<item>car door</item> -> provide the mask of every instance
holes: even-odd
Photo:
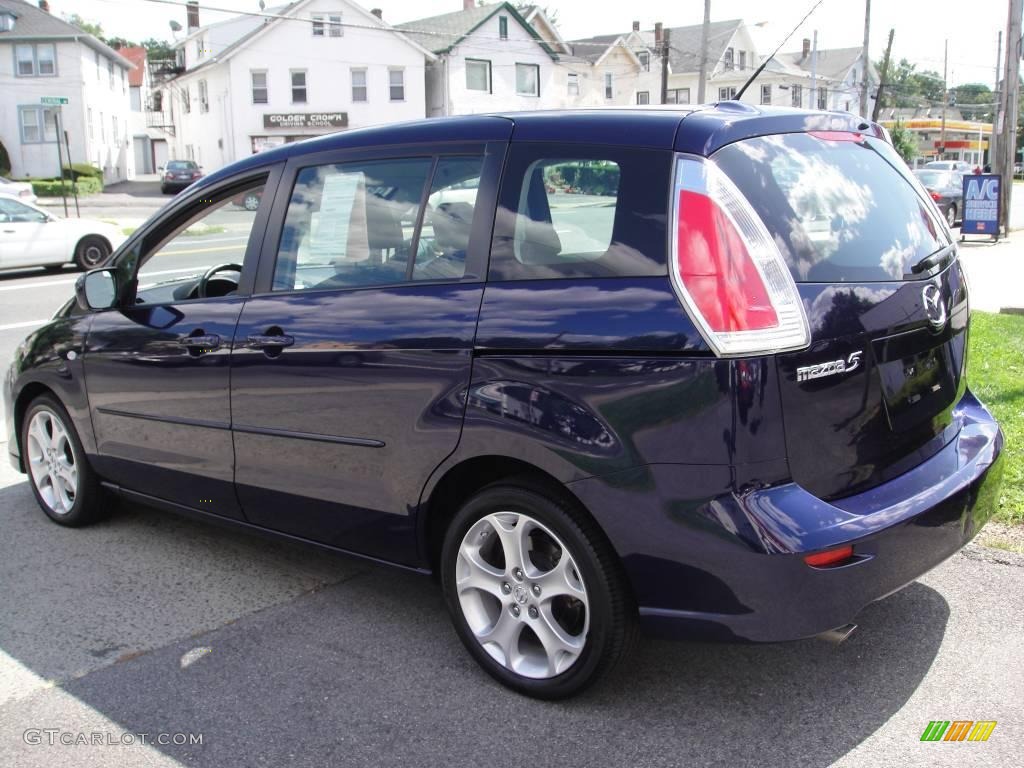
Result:
[[[290,160],[268,232],[255,295],[246,304],[235,336],[231,383],[237,490],[247,520],[258,525],[380,558],[412,564],[415,560],[414,512],[427,477],[458,444],[493,215],[495,188],[506,143],[396,149],[383,154],[351,151]]]
[[[244,299],[251,289],[269,205],[281,170],[277,168],[190,193],[124,248],[115,261],[119,285],[124,285],[118,308],[97,313],[87,340],[84,363],[92,419],[97,441],[99,474],[129,491],[229,517],[241,517],[233,485],[234,470],[229,389],[231,344]],[[262,205],[253,212],[231,202],[242,192],[267,189]]]
[[[53,218],[44,212],[10,198],[0,196],[0,268],[31,266],[50,263],[61,263],[70,259],[66,239],[66,234],[61,220]]]

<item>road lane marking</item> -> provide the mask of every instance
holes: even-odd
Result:
[[[44,320],[28,321],[4,325],[0,325],[0,332],[22,328],[40,326],[50,322],[48,318]]]
[[[0,286],[0,291],[26,290],[33,288],[55,287],[66,285],[73,285],[78,278],[67,279],[5,286]],[[158,271],[144,273],[142,277],[147,277],[186,273],[195,273],[204,272],[207,267],[203,265],[197,265],[192,267]]]

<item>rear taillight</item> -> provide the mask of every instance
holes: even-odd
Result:
[[[937,202],[941,201],[942,197],[939,193],[932,191],[929,192],[929,193],[932,199]]]
[[[672,264],[673,281],[682,302],[711,348],[720,356],[731,356],[770,353],[807,347],[810,340],[807,319],[796,286],[780,252],[759,217],[732,182],[712,161],[680,156],[677,161],[674,191],[674,230]]]

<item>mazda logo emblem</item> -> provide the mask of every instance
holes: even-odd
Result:
[[[940,288],[934,284],[929,284],[924,287],[922,293],[923,307],[929,322],[933,329],[937,331],[943,329],[946,323],[947,315],[946,308],[942,300],[942,293]]]

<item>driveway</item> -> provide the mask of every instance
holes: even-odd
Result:
[[[135,507],[123,507],[103,524],[77,531],[55,527],[37,510],[24,477],[0,468],[0,766],[227,766],[534,765],[538,766],[829,765],[1018,765],[1023,739],[1024,573],[1019,557],[973,547],[898,594],[868,607],[859,618],[860,629],[840,647],[816,640],[766,646],[716,645],[643,640],[633,657],[609,680],[572,702],[544,703],[517,696],[497,686],[469,659],[449,626],[438,591],[430,580]],[[922,743],[918,739],[930,720],[998,720],[998,725],[985,743]],[[102,745],[60,745],[61,733],[101,733]],[[156,745],[161,734],[201,735],[202,744]]]

